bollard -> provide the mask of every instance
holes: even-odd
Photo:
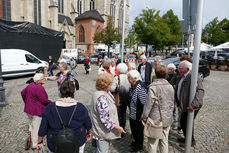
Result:
[[[44,67],[44,77],[48,77],[48,67]]]

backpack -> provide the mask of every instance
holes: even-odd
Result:
[[[58,115],[60,121],[63,128],[59,131],[54,141],[54,143],[55,153],[78,153],[79,151],[79,147],[80,145],[75,133],[73,129],[68,128],[71,122],[76,110],[77,106],[77,104],[75,107],[73,111],[69,121],[67,127],[65,127],[62,119],[60,115],[56,105],[55,104],[56,111]]]

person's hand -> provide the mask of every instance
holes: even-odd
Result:
[[[119,133],[126,133],[122,127],[116,125],[115,128]]]
[[[140,120],[142,123],[144,127],[146,125],[146,121],[142,120]]]
[[[187,107],[188,111],[193,112],[194,110],[192,106],[191,105]]]
[[[86,135],[86,140],[88,143],[91,139],[91,133],[90,133]]]
[[[36,150],[41,150],[43,147],[44,146],[47,144],[42,142],[40,143],[38,143],[36,147],[38,149]]]

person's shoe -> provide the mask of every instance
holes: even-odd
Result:
[[[193,142],[192,140],[191,147],[194,147],[196,144],[195,139]],[[182,144],[181,142],[179,146],[184,148],[185,146],[185,142],[182,142]]]
[[[183,143],[185,142],[185,139],[183,138],[178,138],[177,141]]]
[[[133,147],[131,151],[132,152],[138,152],[143,151],[143,147]]]

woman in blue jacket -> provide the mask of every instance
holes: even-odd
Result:
[[[47,142],[49,150],[53,152],[55,151],[54,141],[58,133],[62,128],[62,126],[56,110],[56,106],[63,121],[65,127],[72,129],[75,133],[80,145],[79,152],[82,153],[84,152],[85,142],[90,140],[91,136],[91,129],[92,125],[91,120],[88,114],[88,111],[85,106],[81,103],[73,99],[74,98],[75,86],[73,82],[69,80],[67,80],[62,83],[60,88],[61,98],[54,103],[52,103],[46,107],[42,115],[42,119],[38,134],[38,144],[44,143],[43,142],[43,138],[46,134],[47,136]],[[76,109],[71,122],[69,126],[67,126],[73,111],[76,106]]]

